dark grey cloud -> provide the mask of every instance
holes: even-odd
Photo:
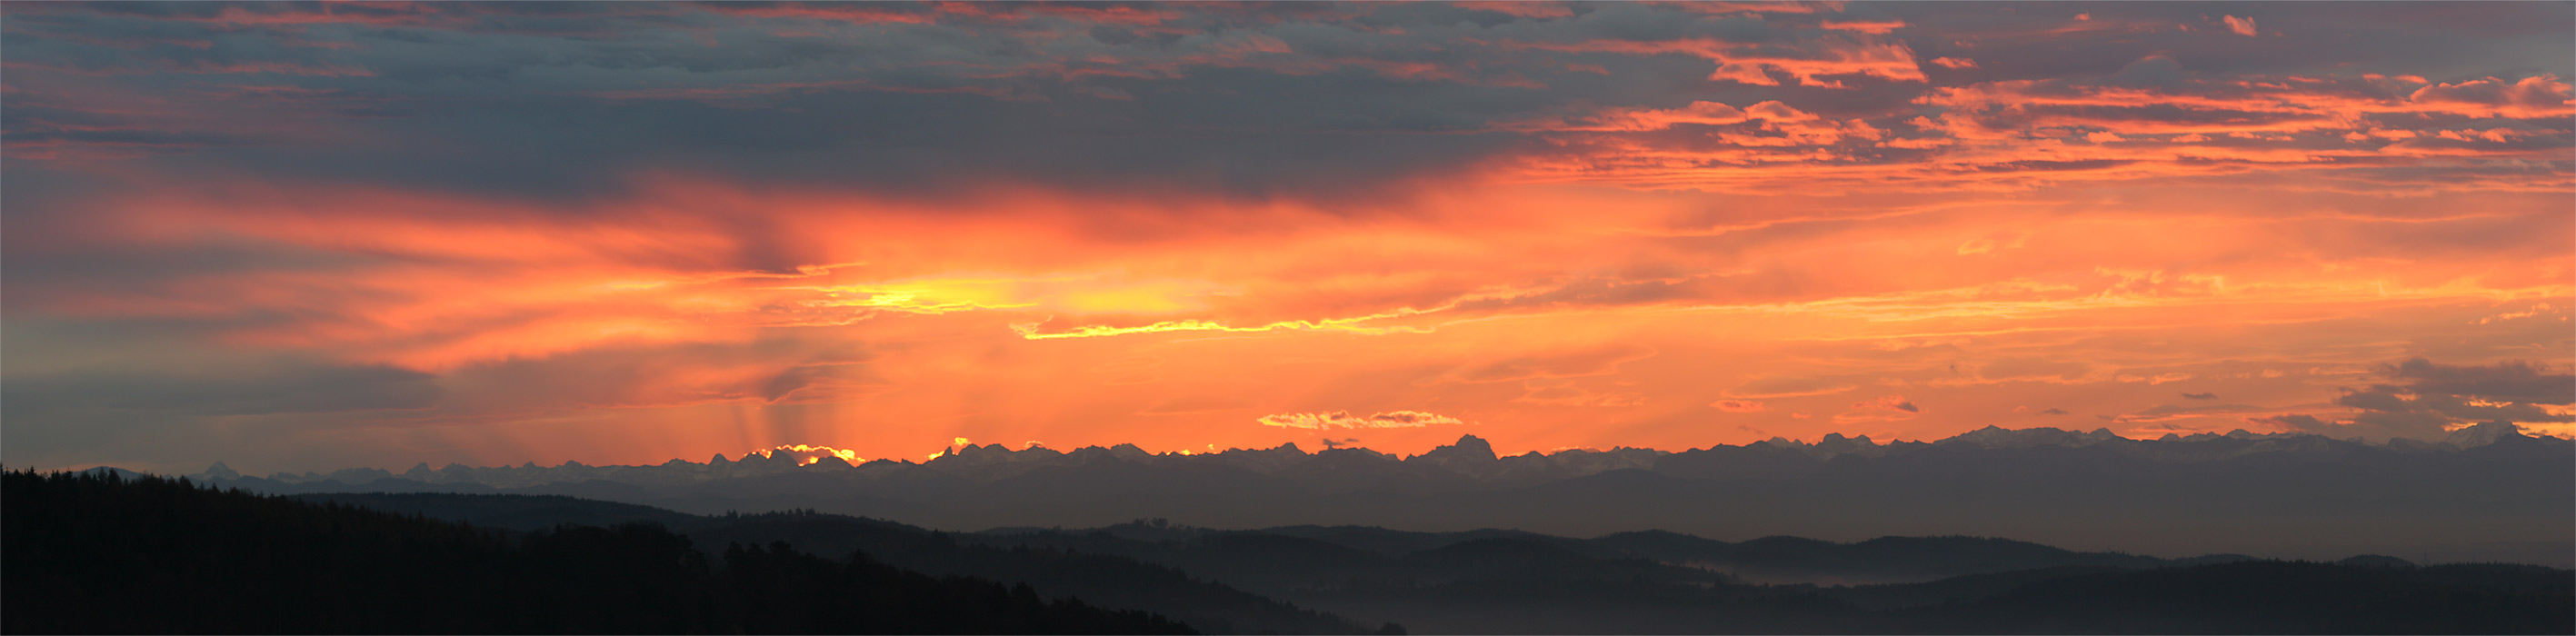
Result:
[[[2213,400],[2219,397],[2216,393],[2181,393],[2182,398],[2194,400]]]
[[[433,3],[418,5],[121,3],[14,5],[0,55],[14,65],[7,126],[14,144],[78,144],[164,158],[169,172],[216,170],[549,197],[585,197],[624,187],[637,171],[682,168],[738,179],[937,192],[976,180],[1011,179],[1072,187],[1170,186],[1250,196],[1370,196],[1376,185],[1479,167],[1481,161],[1542,150],[1521,136],[1476,134],[1494,122],[1613,106],[1675,108],[1700,99],[1739,105],[1780,98],[1827,117],[1911,117],[1924,90],[1967,82],[2092,75],[2137,82],[2154,73],[2317,72],[2410,50],[2426,65],[2455,63],[2461,46],[2507,47],[2493,56],[2559,60],[2531,71],[2569,74],[2565,41],[2527,28],[2568,12],[2564,5],[2475,6],[2437,19],[2401,6],[2295,12],[2261,5],[1850,4],[1838,14],[1710,12],[1675,6],[1576,3],[1566,17],[1529,17],[1440,3],[1175,6],[1166,4]],[[1925,67],[1934,83],[1843,75],[1844,88],[1708,81],[1714,61],[1693,54],[1566,49],[1586,43],[1720,41],[1771,54],[1854,40],[1903,42],[1920,58],[1978,59],[1974,68]],[[179,118],[192,107],[262,99],[299,105],[302,125],[335,133],[302,138],[239,125],[243,116]],[[142,113],[44,111],[45,98],[111,89],[130,94],[195,97]],[[2242,13],[2297,39],[2179,30]],[[1826,20],[1904,22],[1882,36],[1818,28]],[[2089,11],[2099,32],[2053,33]],[[2481,45],[2470,36],[2492,30],[2526,35]],[[297,92],[210,97],[246,86]],[[2381,38],[2327,36],[2359,30]]]
[[[2442,365],[2421,357],[2379,366],[2380,373],[2407,382],[2407,388],[2417,393],[2475,397],[2499,401],[2562,405],[2576,403],[2576,375],[2556,373],[2529,361],[2514,360],[2488,365]]]
[[[430,374],[388,366],[372,365],[353,366],[284,361],[233,365],[223,369],[162,373],[94,372],[12,378],[5,407],[12,418],[43,419],[67,411],[124,411],[192,416],[254,415],[424,408],[434,404],[442,393]]]
[[[2556,373],[2529,361],[2511,360],[2485,365],[2446,365],[2418,357],[2378,366],[2377,373],[2393,381],[2346,389],[2333,403],[2355,410],[2348,422],[2338,423],[2306,414],[2252,418],[2248,421],[2280,425],[2306,431],[2436,440],[2442,439],[2449,428],[2466,423],[2489,422],[2530,423],[2576,421],[2576,416],[2557,414],[2542,405],[2570,404],[2570,392],[2576,392],[2576,377]]]
[[[2261,424],[2268,424],[2283,427],[2298,431],[2314,433],[2326,433],[2335,431],[2340,425],[2307,414],[2288,414],[2282,415],[2248,418],[2248,421]]]
[[[1566,17],[1532,17],[1438,3],[1135,4],[447,3],[5,3],[0,129],[8,132],[0,199],[0,292],[13,320],[85,289],[221,303],[184,284],[192,276],[378,269],[399,265],[397,257],[293,248],[211,235],[144,247],[71,244],[99,194],[219,183],[364,185],[553,202],[615,200],[647,173],[670,172],[751,186],[788,185],[940,198],[1012,181],[1073,190],[1379,201],[1415,181],[1491,170],[1530,155],[1618,149],[1614,144],[1497,130],[1496,123],[1715,101],[1743,108],[1774,99],[1827,118],[1870,118],[1901,134],[1925,92],[1975,82],[2071,78],[2122,86],[2229,85],[2230,73],[2337,78],[2358,68],[2451,82],[2482,77],[2572,76],[2567,4],[2339,5],[2323,10],[2261,4],[1852,4],[1834,19],[1904,21],[1893,34],[1866,36],[1817,28],[1826,15],[1707,15],[1676,6],[1577,2]],[[274,305],[265,316],[115,321],[79,327],[10,325],[9,412],[12,444],[103,422],[425,408],[458,399],[443,383],[467,383],[494,409],[564,400],[614,405],[640,400],[611,386],[650,386],[652,358],[728,359],[749,370],[719,385],[680,387],[683,396],[792,403],[813,391],[870,383],[863,357],[809,358],[758,348],[617,352],[468,366],[433,379],[397,369],[178,346],[222,329],[297,320]],[[2359,419],[2418,431],[2437,419],[2532,417],[2533,405],[2570,403],[2568,376],[2530,366],[2456,367],[2411,360],[2388,368],[2391,384],[2347,393]],[[1928,83],[1841,75],[1848,89],[1709,80],[1715,61],[1687,51],[1637,52],[1586,44],[1719,41],[1779,55],[1819,42],[1902,42],[1917,58],[1956,57],[1975,66],[1925,66]],[[1552,288],[1457,307],[1456,312],[1702,301],[1757,302],[1839,290],[1795,267],[1756,264],[1738,273],[1672,272],[1644,278],[1571,274]],[[2524,219],[2358,228],[2350,239],[2318,238],[2321,250],[2374,250],[2403,238],[2425,250],[2553,250]],[[784,270],[805,263],[753,215],[704,209],[709,225],[742,240],[738,251],[684,255],[697,268]],[[1758,254],[1776,239],[1905,220],[1800,223],[1668,243],[1709,254]],[[2568,135],[2544,124],[2432,114],[2420,125],[2530,132],[2499,144],[2526,149],[2564,148]],[[2262,113],[2144,109],[2080,112],[2100,120],[2235,120]],[[1669,149],[1722,150],[1711,126],[1682,125],[1651,136]],[[2390,170],[2388,180],[2474,181],[2486,163]],[[1865,150],[1853,141],[1834,147],[1856,163],[1912,160],[1931,150]],[[2268,32],[2254,39],[2206,29],[2220,15],[2255,16]],[[2011,373],[1998,361],[1985,376],[2076,378],[2083,368]],[[440,321],[433,338],[489,327],[479,317]],[[1845,391],[1857,378],[1753,392]],[[2088,10],[2103,30],[2051,34]],[[2024,172],[2108,164],[2027,163],[1995,166]],[[546,214],[615,214],[599,205],[557,205]],[[2384,100],[2373,85],[2345,83],[2333,90]],[[36,364],[104,357],[114,364],[57,368]],[[1696,225],[1715,226],[1737,211],[1712,207]],[[2423,140],[2426,148],[2482,142]],[[2304,149],[2337,142],[2300,137]]]
[[[516,413],[575,405],[606,407],[659,406],[716,401],[753,400],[772,404],[811,398],[849,397],[847,392],[887,382],[866,364],[875,354],[856,344],[807,340],[790,330],[770,333],[749,344],[679,344],[611,346],[540,357],[515,358],[469,364],[444,373],[441,381],[456,392],[448,410],[467,417],[493,413]],[[734,371],[710,375],[702,371],[709,368]]]
[[[2041,78],[2106,73],[2148,56],[2167,56],[2193,71],[2237,73],[2291,73],[2343,65],[2373,68],[2383,73],[2433,75],[2451,72],[2453,61],[2466,58],[2519,60],[2535,69],[2565,66],[2573,53],[2563,27],[2576,19],[2576,11],[2566,5],[2524,6],[2507,3],[2338,3],[2331,5],[2206,2],[2109,3],[2040,2],[1976,3],[1895,3],[1857,5],[1910,23],[1902,32],[1924,57],[1970,57],[1980,65],[1967,73],[1979,81]],[[2228,32],[2223,16],[2253,17],[2262,32],[2254,38]],[[2067,46],[2067,38],[2081,38],[2083,46]]]

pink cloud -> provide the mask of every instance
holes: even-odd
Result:
[[[2257,27],[2254,19],[2250,17],[2239,17],[2230,15],[2223,18],[2225,23],[2231,31],[2239,35],[2251,37],[2257,35]]]
[[[1790,76],[1801,85],[1842,88],[1842,82],[1825,78],[1843,76],[1874,77],[1891,81],[1927,82],[1911,49],[1902,42],[1860,37],[1827,37],[1791,44],[1769,44],[1729,41],[1715,38],[1693,38],[1648,41],[1626,40],[1597,40],[1574,43],[1514,43],[1511,47],[1561,51],[1618,53],[1636,55],[1685,54],[1707,59],[1718,64],[1707,79],[1773,87],[1781,84],[1769,74],[1774,72]]]
[[[2563,117],[2576,113],[2576,95],[2571,95],[2571,85],[2550,74],[2542,74],[2511,82],[2492,77],[2455,83],[2443,83],[2422,87],[2408,96],[2410,100],[2419,104],[2469,108],[2454,111],[2479,116],[2540,117]]]
[[[1402,410],[1378,413],[1365,417],[1355,416],[1346,411],[1311,413],[1294,413],[1267,415],[1256,419],[1261,425],[1285,428],[1316,430],[1336,430],[1417,428],[1435,425],[1449,425],[1466,423],[1456,418],[1426,412]]]
[[[1497,12],[1524,18],[1550,19],[1572,17],[1573,13],[1570,7],[1560,2],[1527,1],[1515,0],[1491,1],[1465,0],[1451,3],[1462,8]]]
[[[1888,34],[1897,29],[1906,28],[1908,24],[1899,20],[1873,21],[1866,20],[1848,21],[1825,20],[1818,25],[1823,29],[1849,31],[1880,35]]]
[[[1756,400],[1720,400],[1709,405],[1725,412],[1743,413],[1760,412],[1766,410],[1766,404]]]

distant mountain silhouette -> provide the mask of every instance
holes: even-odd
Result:
[[[0,630],[17,633],[1193,633],[1186,625],[1144,612],[1103,610],[1074,599],[1044,599],[1031,588],[962,577],[936,578],[884,564],[856,551],[836,560],[812,556],[781,543],[727,546],[715,565],[686,538],[655,525],[570,526],[520,535],[327,503],[318,504],[200,488],[184,481],[103,473],[0,473],[0,537]]]
[[[1136,518],[1169,518],[1194,527],[1253,528],[1307,524],[1372,526],[1430,531],[1502,526],[1572,536],[1659,528],[1730,540],[1789,534],[1845,540],[1888,535],[1974,535],[2175,555],[2227,552],[2326,560],[2359,553],[2432,554],[2437,561],[2494,560],[2576,567],[2576,455],[2576,443],[2524,435],[2508,424],[2486,424],[2456,432],[2448,441],[2371,444],[2312,435],[2237,432],[2131,440],[2096,431],[1981,429],[1940,441],[1887,443],[1835,434],[1815,443],[1781,440],[1671,452],[1634,448],[1495,456],[1489,443],[1472,435],[1419,456],[1400,457],[1354,447],[1307,452],[1294,446],[1191,455],[1151,454],[1130,445],[1060,451],[966,445],[927,463],[871,461],[853,467],[832,457],[808,466],[787,455],[641,466],[414,467],[400,476],[369,470],[259,478],[199,475],[209,482],[275,494],[364,491],[553,494],[651,505],[695,513],[808,508],[959,531],[1008,526],[1100,527]]]

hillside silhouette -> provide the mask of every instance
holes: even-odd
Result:
[[[5,524],[5,568],[0,574],[0,631],[26,633],[1196,633],[1184,624],[1147,612],[1098,608],[1077,599],[1042,597],[1031,588],[966,577],[934,577],[901,569],[854,551],[839,559],[821,558],[779,543],[728,546],[713,560],[686,537],[649,523],[577,526],[513,533],[329,503],[313,503],[203,488],[182,480],[102,472],[81,474],[19,471],[2,475],[0,524]]]

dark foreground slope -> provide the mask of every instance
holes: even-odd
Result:
[[[1047,600],[1028,588],[963,577],[936,578],[883,564],[857,553],[836,562],[780,545],[727,548],[719,567],[681,536],[657,526],[571,527],[519,535],[350,507],[203,489],[184,481],[122,475],[8,472],[0,492],[0,563],[0,631],[11,633],[1192,633],[1187,626],[1151,613],[1103,610],[1073,599]]]

